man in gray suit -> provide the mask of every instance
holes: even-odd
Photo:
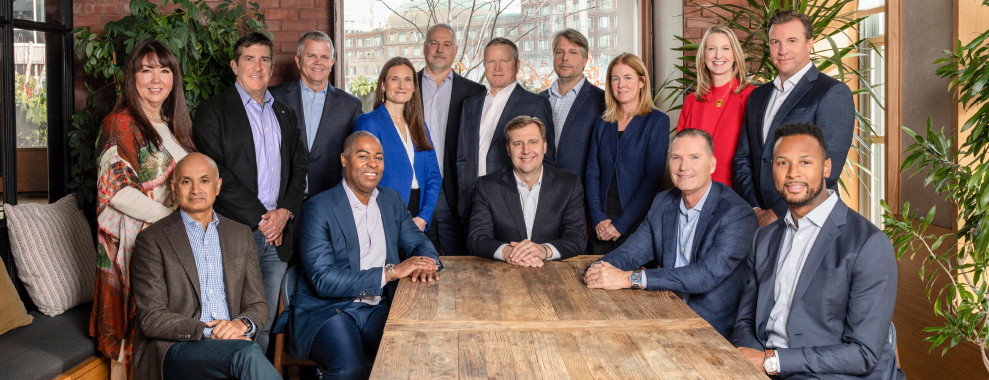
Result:
[[[257,252],[250,228],[217,214],[212,207],[221,186],[217,164],[201,153],[190,153],[175,166],[171,188],[181,208],[138,234],[131,268],[137,315],[137,338],[134,353],[133,378],[138,379],[280,379],[279,374],[264,356],[260,346],[251,340],[265,323],[268,310],[265,302]]]
[[[744,288],[731,340],[741,353],[767,374],[788,379],[818,378],[839,379],[896,379],[904,376],[895,363],[895,349],[888,337],[896,297],[897,281],[896,259],[889,238],[868,220],[847,207],[834,191],[826,188],[825,181],[833,169],[821,128],[807,122],[781,126],[774,134],[773,174],[777,193],[788,205],[788,212],[780,219],[757,231],[752,251],[747,260]]]
[[[332,187],[339,183],[342,178],[341,168],[338,161],[343,149],[343,142],[354,129],[356,118],[362,114],[361,100],[329,84],[329,76],[335,61],[335,52],[332,41],[326,34],[320,31],[311,31],[303,35],[299,41],[295,60],[300,73],[300,80],[286,82],[269,89],[274,98],[287,104],[297,116],[297,125],[308,152],[309,170],[307,181],[306,199]]]

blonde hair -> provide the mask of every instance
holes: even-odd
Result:
[[[732,75],[740,84],[732,91],[736,94],[741,93],[749,84],[745,62],[745,54],[736,35],[730,28],[720,25],[716,25],[707,29],[699,45],[695,58],[695,65],[697,73],[697,88],[694,95],[698,101],[704,101],[704,97],[708,94],[713,84],[712,74],[706,65],[704,50],[710,36],[716,33],[720,33],[726,36],[729,40],[734,58],[732,71]]]
[[[614,67],[619,64],[623,64],[633,69],[642,79],[644,85],[639,94],[639,103],[635,112],[636,116],[648,114],[655,108],[652,96],[651,83],[644,63],[640,58],[633,54],[627,53],[623,53],[612,60],[608,67],[606,77],[609,83],[605,88],[605,110],[601,118],[606,122],[613,123],[618,122],[622,116],[621,107],[612,91],[611,80]]]

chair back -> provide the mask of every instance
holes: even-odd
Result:
[[[297,281],[303,269],[301,264],[297,264],[288,268],[282,281],[281,292],[281,296],[283,307],[287,309],[290,305],[295,292]]]

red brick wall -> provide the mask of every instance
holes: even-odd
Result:
[[[293,59],[298,39],[305,32],[316,29],[330,33],[331,19],[330,1],[320,0],[266,0],[261,2],[269,29],[274,34],[275,52],[275,64],[271,85],[294,79],[299,75]],[[75,27],[89,27],[98,32],[102,32],[106,23],[118,20],[130,14],[129,8],[130,0],[73,0],[73,22]],[[83,78],[81,67],[78,63],[75,67],[75,89],[76,109],[81,109],[85,104],[86,91],[83,86]],[[236,0],[246,6],[250,0]],[[155,3],[161,0],[150,0]]]
[[[719,13],[724,13],[724,11],[716,7],[711,6],[711,4],[729,5],[747,5],[747,0],[684,0],[684,25],[683,36],[695,42],[699,42],[704,32],[708,27],[719,24],[724,24],[717,15]],[[748,34],[744,31],[736,30],[736,34]]]

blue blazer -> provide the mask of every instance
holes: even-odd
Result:
[[[405,204],[409,203],[413,172],[420,187],[419,212],[417,216],[429,223],[431,219],[442,185],[442,179],[434,149],[414,151],[414,166],[409,162],[401,137],[396,129],[386,108],[382,104],[372,111],[357,118],[355,131],[367,131],[375,135],[382,143],[385,160],[385,168],[380,182],[380,186],[388,187],[398,192]],[[429,133],[427,128],[427,138]]]
[[[782,377],[805,374],[827,374],[829,379],[902,379],[902,373],[896,368],[894,348],[887,338],[895,303],[897,287],[897,267],[896,258],[889,238],[869,221],[848,207],[839,199],[810,249],[796,286],[786,326],[790,348],[777,349]],[[775,300],[776,273],[786,224],[782,218],[757,231],[745,268],[745,283],[731,340],[735,346],[765,350],[768,337],[766,325]]]
[[[586,166],[591,137],[595,126],[602,115],[604,110],[604,90],[586,81],[578,93],[563,126],[554,125],[555,129],[564,128],[556,149],[556,167],[577,175],[583,178]],[[548,89],[539,94],[548,100],[550,97]]]
[[[617,171],[619,196],[622,207],[622,214],[611,222],[622,235],[644,217],[651,201],[659,191],[665,168],[669,142],[670,125],[668,116],[660,111],[655,110],[644,116],[634,116],[619,141],[617,123],[608,123],[599,118],[592,136],[585,175],[585,190],[592,227],[609,218],[605,209],[610,182],[613,174]]]
[[[389,293],[394,292],[394,282],[382,289],[381,285],[383,267],[377,267],[365,270],[360,270],[360,244],[349,201],[342,183],[311,198],[304,204],[300,224],[300,254],[305,273],[298,281],[292,304],[283,316],[288,315],[288,331],[291,337],[292,355],[298,358],[307,358],[313,340],[318,329],[331,316],[358,297],[384,296],[383,302],[388,302]],[[402,260],[412,256],[427,256],[440,263],[438,255],[432,244],[413,222],[405,205],[394,190],[379,186],[377,200],[381,215],[387,246],[386,263],[399,264]]]
[[[546,124],[547,151],[544,157],[544,163],[553,164],[555,155],[554,131],[551,108],[547,100],[523,88],[521,84],[517,84],[510,96],[495,128],[486,157],[479,157],[479,131],[484,102],[487,91],[482,92],[468,98],[464,102],[461,120],[456,164],[458,187],[458,200],[457,211],[462,220],[469,219],[474,190],[474,184],[478,177],[479,160],[486,160],[487,174],[493,173],[503,168],[512,166],[503,132],[505,125],[516,116],[524,115],[538,118]]]
[[[852,94],[847,85],[819,72],[813,65],[801,79],[781,106],[770,126],[766,141],[762,137],[765,113],[774,88],[771,82],[758,87],[752,92],[747,104],[734,161],[734,188],[751,206],[774,210],[778,217],[785,216],[788,206],[776,191],[772,170],[774,144],[773,136],[778,126],[798,122],[810,122],[820,126],[828,146],[828,153],[832,163],[831,175],[826,179],[826,187],[834,189],[840,176],[852,142],[855,112]]]
[[[712,181],[710,190],[698,220],[691,250],[691,264],[682,267],[674,268],[677,254],[679,209],[682,197],[680,190],[673,188],[657,195],[644,221],[623,245],[604,256],[603,260],[623,270],[634,270],[651,261],[659,263],[660,267],[645,270],[648,290],[668,290],[689,295],[686,302],[695,312],[707,321],[726,339],[731,337],[731,332],[734,325],[745,274],[743,261],[747,257],[758,222],[750,206],[726,185]]]

